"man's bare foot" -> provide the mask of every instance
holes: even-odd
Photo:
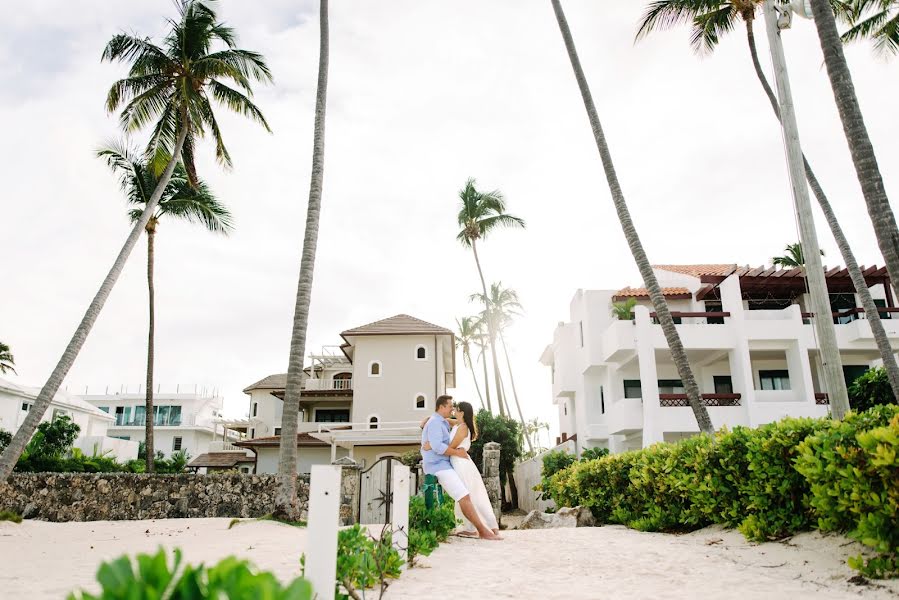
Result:
[[[475,532],[465,531],[461,531],[455,534],[456,536],[470,538],[476,538],[480,536]]]

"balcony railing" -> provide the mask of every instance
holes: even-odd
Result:
[[[836,310],[831,313],[832,318],[838,321],[841,319],[848,319],[848,322],[858,319],[865,318],[865,309],[857,306],[856,308]],[[877,311],[882,318],[894,318],[892,315],[899,312],[899,307],[878,307]],[[802,312],[802,319],[809,319],[814,317],[815,313],[811,312]]]
[[[701,394],[703,406],[711,407],[732,407],[741,405],[741,394],[737,393],[727,394],[706,393]],[[665,407],[690,407],[687,394],[683,394],[659,394],[660,406]]]
[[[816,404],[821,405],[829,405],[829,401],[828,394],[824,393],[815,393]]]
[[[193,426],[197,424],[197,415],[188,413],[165,419],[157,418],[154,423],[155,427],[178,426]],[[120,413],[115,415],[115,427],[144,427],[146,423],[144,416],[136,417],[133,415],[124,415]]]
[[[327,391],[352,390],[353,386],[351,377],[346,379],[306,379],[303,385],[303,389],[313,391]]]
[[[693,312],[671,311],[671,316],[674,318],[705,318],[707,324],[724,324],[723,318],[731,317],[731,312]],[[658,324],[657,312],[651,312],[650,316],[655,324]]]

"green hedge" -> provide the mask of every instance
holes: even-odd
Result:
[[[776,539],[811,528],[845,532],[878,552],[879,557],[866,562],[857,557],[849,563],[867,574],[880,577],[899,573],[899,406],[878,406],[864,413],[852,414],[841,423],[827,419],[789,418],[754,429],[739,427],[710,436],[697,436],[675,444],[662,443],[640,450],[573,464],[551,478],[548,492],[558,506],[588,506],[600,522],[622,524],[645,531],[686,531],[717,523],[736,528],[753,541]]]

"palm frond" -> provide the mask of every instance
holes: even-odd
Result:
[[[114,36],[107,44],[101,56],[101,61],[107,61],[111,62],[118,61],[123,62],[144,57],[153,57],[162,64],[171,62],[171,60],[161,48],[152,43],[151,38],[141,38],[130,34],[122,33]]]
[[[521,218],[506,214],[500,214],[489,217],[483,219],[478,222],[481,232],[482,238],[495,229],[503,227],[517,227],[526,228],[525,221]]]
[[[200,59],[194,63],[194,68],[197,75],[209,78],[228,78],[232,80],[245,90],[250,91],[249,79],[271,84],[274,79],[261,54],[243,49],[229,49],[223,51],[212,53]]]
[[[168,78],[159,74],[151,74],[138,77],[130,77],[116,81],[111,87],[107,95],[106,106],[108,112],[114,112],[122,103],[127,101],[168,83]]]
[[[229,233],[233,228],[233,217],[229,210],[213,195],[209,187],[204,182],[198,182],[196,187],[190,185],[187,180],[183,179],[172,184],[172,196],[165,201],[160,203],[160,215],[170,215],[193,223],[202,225],[210,231],[225,234]]]
[[[694,18],[690,42],[695,51],[700,53],[713,51],[720,41],[721,37],[734,29],[738,16],[732,5],[728,4],[719,9],[698,15]]]
[[[208,84],[212,93],[212,97],[218,102],[235,112],[249,118],[263,126],[267,131],[271,132],[269,125],[259,109],[253,103],[248,97],[216,80],[212,79]]]
[[[653,32],[692,22],[698,15],[717,10],[725,6],[730,6],[730,2],[726,0],[657,0],[650,3],[640,20],[640,24],[636,36],[637,40],[641,39]]]
[[[170,87],[169,82],[163,82],[136,96],[126,105],[120,114],[120,122],[123,128],[128,131],[134,131],[142,128],[155,118],[161,117],[164,113],[171,100]]]

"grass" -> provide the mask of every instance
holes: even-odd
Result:
[[[308,525],[306,521],[294,521],[279,519],[270,514],[258,518],[252,519],[243,519],[235,518],[230,521],[228,528],[228,530],[239,524],[247,522],[258,521],[273,521],[292,526],[304,528]]]
[[[5,510],[0,512],[0,521],[9,521],[15,523],[21,523],[23,519],[20,515],[14,512]]]

